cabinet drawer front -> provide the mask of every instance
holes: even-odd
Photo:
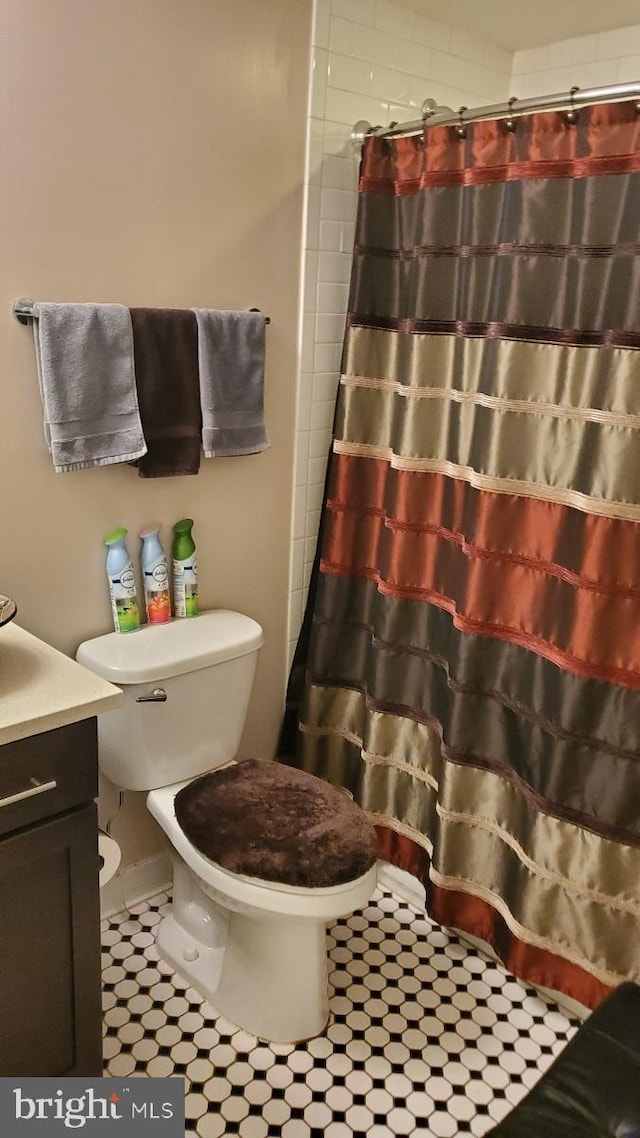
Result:
[[[9,743],[0,748],[0,834],[4,834],[42,819],[65,811],[92,799],[97,795],[97,741],[96,718],[91,718]]]

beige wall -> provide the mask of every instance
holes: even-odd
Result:
[[[188,514],[195,519],[202,607],[237,607],[262,622],[266,637],[242,753],[273,755],[283,700],[296,374],[297,319],[308,54],[311,0],[29,0],[0,0],[0,367],[0,590],[17,599],[21,625],[71,655],[81,640],[111,629],[101,538],[117,524],[129,528],[131,553],[138,553],[137,530],[154,519],[163,522],[165,544],[173,521]],[[21,295],[43,300],[112,302],[148,306],[259,307],[269,314],[266,413],[271,449],[255,457],[204,461],[198,477],[144,480],[125,465],[56,476],[45,446],[31,332],[11,316],[12,301]],[[158,839],[136,801],[127,805],[116,830],[128,862],[152,853]]]

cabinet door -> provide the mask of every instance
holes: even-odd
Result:
[[[92,804],[18,832],[0,841],[0,1076],[85,1076],[102,1074],[100,968],[100,934],[96,806]]]

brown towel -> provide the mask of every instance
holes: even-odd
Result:
[[[137,461],[140,478],[198,474],[199,469],[202,425],[199,381],[197,320],[192,310],[168,309],[130,308],[133,333],[135,375],[140,415],[147,453]]]

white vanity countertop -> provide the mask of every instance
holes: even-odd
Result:
[[[12,622],[0,630],[0,745],[87,718],[118,707],[123,701],[122,691]]]

